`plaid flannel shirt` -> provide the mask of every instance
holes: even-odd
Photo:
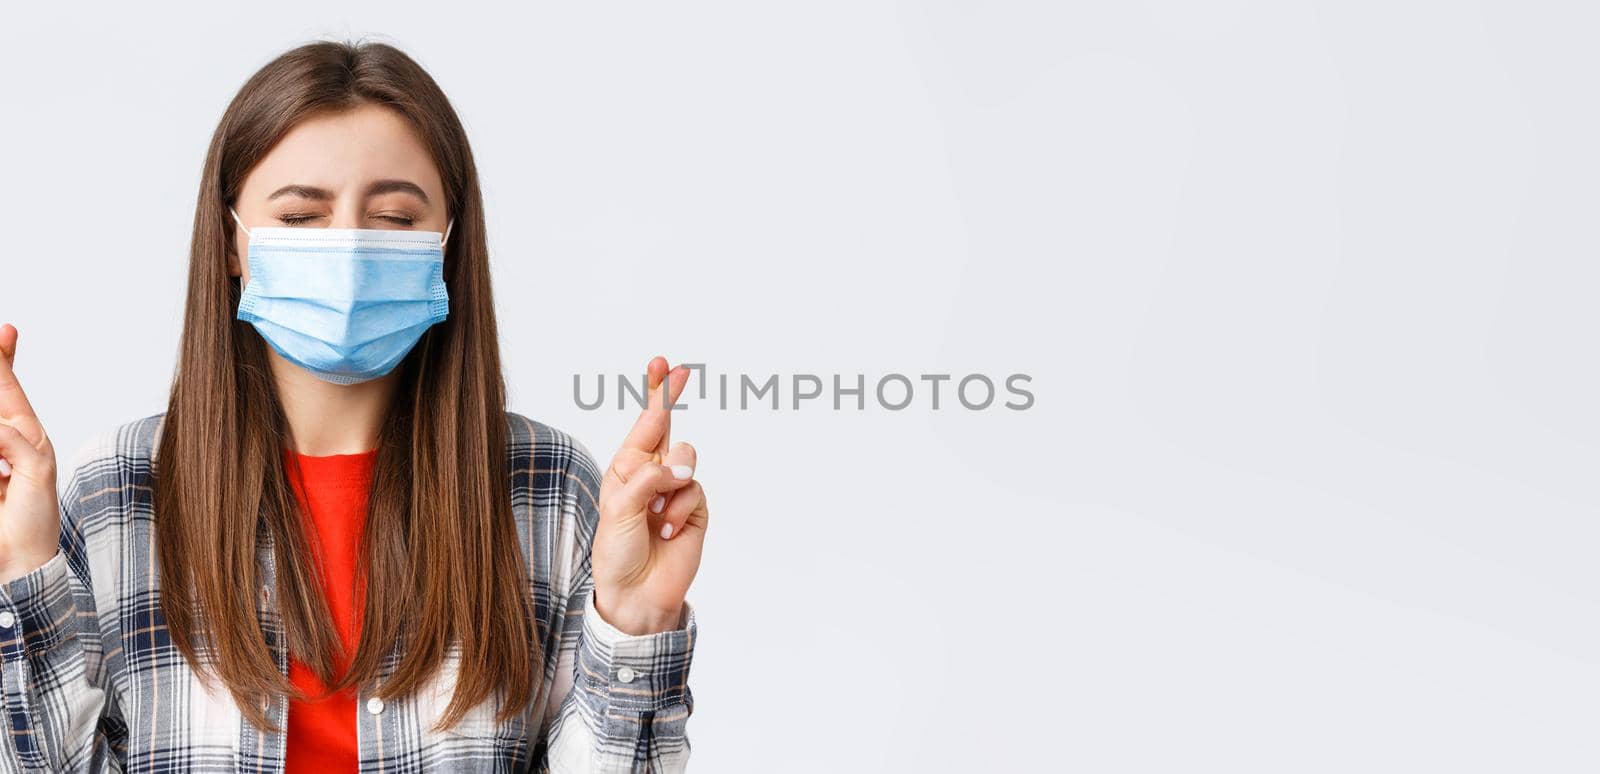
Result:
[[[286,738],[246,723],[220,680],[208,687],[171,643],[159,605],[160,589],[153,543],[152,462],[163,413],[120,425],[80,447],[61,500],[62,528],[58,553],[43,566],[0,587],[0,684],[8,733],[0,758],[2,771],[52,772],[282,771]],[[607,624],[593,609],[589,554],[598,519],[599,470],[584,445],[564,432],[508,411],[511,502],[535,607],[545,678],[531,703],[504,724],[494,724],[499,698],[484,701],[451,729],[431,731],[452,695],[459,642],[431,683],[402,700],[381,701],[371,695],[374,684],[360,687],[356,722],[362,772],[482,771],[505,772],[682,772],[691,749],[684,729],[694,704],[687,680],[696,633],[693,606],[685,603],[679,629],[632,637]],[[280,619],[273,603],[273,550],[267,538],[257,554],[265,579],[256,611],[282,672],[287,673],[288,655]],[[286,724],[289,701],[279,696],[267,706],[273,725]],[[391,674],[401,655],[396,648],[386,659],[378,681]]]

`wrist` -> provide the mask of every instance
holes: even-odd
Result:
[[[638,603],[630,599],[627,595],[595,587],[592,591],[594,608],[605,622],[625,634],[633,636],[646,635],[675,630],[681,627],[682,603],[674,610],[666,610]]]

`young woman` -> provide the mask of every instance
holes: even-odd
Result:
[[[234,97],[212,138],[198,198],[179,362],[166,411],[120,425],[82,448],[58,499],[55,451],[13,371],[19,332],[0,325],[0,688],[8,734],[0,735],[0,768],[9,771],[682,771],[690,750],[684,727],[694,703],[687,682],[697,625],[686,592],[698,568],[708,515],[692,446],[669,442],[671,411],[690,374],[658,357],[648,363],[650,403],[605,469],[563,431],[506,410],[478,176],[460,121],[436,83],[409,57],[385,44],[320,43],[293,49],[265,66]]]

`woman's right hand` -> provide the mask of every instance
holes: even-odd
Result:
[[[56,484],[56,456],[52,445],[13,371],[18,339],[18,330],[10,324],[0,325],[0,582],[8,582],[46,564],[57,552],[61,523]]]

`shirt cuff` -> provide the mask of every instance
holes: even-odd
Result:
[[[77,605],[69,581],[68,563],[64,553],[60,550],[43,565],[0,586],[0,659],[11,661],[48,650],[61,640],[72,635],[76,624]]]
[[[678,629],[642,635],[629,635],[604,620],[594,607],[592,586],[585,596],[583,622],[578,650],[578,672],[583,678],[580,683],[592,699],[602,699],[612,708],[646,711],[657,710],[675,703],[689,704],[693,699],[687,683],[697,632],[694,606],[685,600]]]

